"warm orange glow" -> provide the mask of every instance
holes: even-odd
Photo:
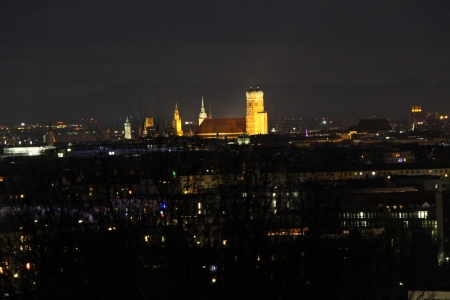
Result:
[[[281,229],[277,231],[269,231],[268,234],[269,236],[278,235],[305,235],[305,233],[310,229],[307,227],[303,228],[297,228],[285,229]]]
[[[422,112],[421,106],[412,106],[412,111],[413,113],[417,113]]]

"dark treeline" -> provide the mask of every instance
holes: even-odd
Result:
[[[350,202],[352,196],[344,186],[311,180],[301,181],[295,173],[288,172],[290,161],[279,155],[270,157],[262,151],[229,151],[206,152],[196,151],[154,152],[137,157],[43,158],[4,161],[6,175],[1,183],[2,188],[0,293],[14,299],[290,299],[294,297],[304,299],[406,299],[406,291],[438,281],[445,281],[446,267],[438,265],[438,243],[426,232],[419,231],[411,232],[397,226],[385,227],[380,233],[362,232],[343,235],[337,215]]]

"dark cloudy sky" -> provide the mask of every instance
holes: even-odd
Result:
[[[7,102],[22,103],[91,92],[102,88],[114,82],[126,82],[136,80],[158,83],[170,81],[213,82],[228,80],[260,83],[273,82],[319,81],[347,85],[362,83],[389,83],[407,77],[419,77],[434,83],[450,79],[450,1],[416,1],[412,0],[368,1],[268,1],[222,0],[200,1],[181,0],[143,1],[37,1],[1,0],[0,5],[0,104]]]

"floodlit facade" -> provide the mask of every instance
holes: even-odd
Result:
[[[246,130],[247,134],[251,135],[260,134],[268,134],[268,119],[267,112],[264,111],[264,93],[259,87],[255,89],[251,88],[247,91],[246,96],[247,100],[246,111]]]
[[[182,122],[176,103],[175,108],[173,122],[173,127],[174,133],[178,136],[183,136],[182,123]]]
[[[131,131],[131,123],[129,122],[128,115],[126,121],[124,124],[124,135],[125,139],[130,139],[132,138]]]
[[[204,102],[203,95],[202,97],[202,102],[201,109],[199,115],[199,121],[198,125],[200,126],[202,124],[203,120],[207,119],[207,115],[205,111]]]
[[[234,139],[242,135],[268,134],[268,116],[264,109],[264,94],[262,90],[258,88],[255,89],[251,88],[246,93],[246,118],[233,118],[211,119],[211,112],[208,117],[204,112],[203,99],[202,100],[202,108],[199,117],[199,127],[195,133],[196,136],[204,138],[227,138]]]

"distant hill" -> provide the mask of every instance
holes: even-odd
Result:
[[[211,105],[213,117],[243,117],[245,113],[245,92],[250,87],[250,83],[240,82],[198,83],[174,82],[158,85],[140,81],[123,83],[114,83],[100,90],[91,93],[44,101],[42,104],[27,106],[4,105],[0,112],[0,124],[27,122],[47,122],[49,114],[53,120],[73,121],[95,117],[100,122],[119,122],[119,118],[131,117],[131,110],[137,119],[141,118],[140,100],[143,114],[154,116],[159,103],[160,115],[164,114],[168,118],[172,117],[176,101],[183,121],[196,121],[200,110],[201,98],[203,94],[207,113]],[[407,115],[412,105],[421,105],[424,111],[450,111],[450,81],[433,84],[417,78],[407,78],[398,82],[385,85],[366,84],[362,85],[344,86],[322,83],[299,82],[292,84],[261,83],[260,87],[265,91],[265,107],[269,114],[269,119],[274,119],[277,106],[278,118],[320,117],[331,117]]]

